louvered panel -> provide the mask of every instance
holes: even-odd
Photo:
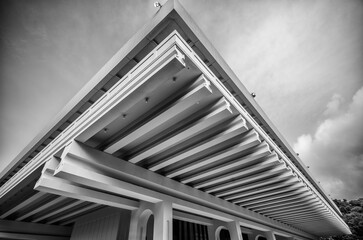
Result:
[[[270,216],[278,217],[278,216],[282,217],[283,216],[288,216],[293,213],[294,215],[295,213],[298,217],[299,212],[303,214],[310,210],[311,212],[324,213],[328,213],[330,212],[326,209],[320,204],[317,204],[308,206],[307,205],[303,206],[291,206],[284,209],[279,210],[265,213],[265,215]]]
[[[44,198],[46,194],[41,192],[38,192],[38,191],[24,201],[17,203],[11,207],[1,214],[0,218],[4,219],[5,218],[12,214],[22,210],[30,206],[36,202],[40,201]]]
[[[282,195],[286,193],[290,192],[294,190],[301,189],[302,185],[298,183],[297,183],[290,186],[282,187],[278,189],[270,191],[268,191],[256,194],[247,194],[245,197],[244,194],[235,194],[231,196],[226,198],[228,200],[233,202],[234,203],[239,203],[243,205],[243,202],[248,201],[252,201],[256,199],[259,199],[271,196]]]
[[[264,199],[266,200],[255,203],[246,203],[243,205],[247,208],[250,208],[273,205],[277,203],[299,199],[310,198],[308,199],[315,198],[308,192],[304,192],[302,193],[294,194],[290,196],[283,196],[273,199],[275,200],[268,199]]]
[[[300,189],[302,188],[290,191],[283,192],[285,193],[283,194],[276,194],[264,197],[265,198],[259,198],[261,199],[256,198],[252,200],[239,201],[239,205],[244,206],[246,206],[250,204],[255,204],[257,203],[269,201],[286,197],[293,196],[294,196],[301,193],[307,192],[306,189]]]
[[[220,163],[227,162],[231,159],[239,158],[244,152],[248,151],[253,147],[260,143],[258,136],[253,130],[248,133],[241,135],[237,143],[237,144],[222,150],[206,156],[200,159],[195,159],[184,165],[179,167],[172,171],[165,174],[170,177],[176,177],[181,178],[183,183],[187,183],[193,181],[182,177],[188,174],[193,174],[194,172],[199,173]],[[202,177],[209,175],[205,173]]]
[[[104,151],[111,154],[127,146],[142,137],[147,139],[154,134],[162,129],[165,129],[175,124],[179,119],[183,112],[187,110],[194,105],[199,101],[206,95],[211,94],[211,90],[208,82],[206,82],[204,78],[199,78],[190,88],[188,92],[165,110],[160,114],[151,119],[138,128],[127,135],[115,141],[105,148]]]
[[[247,127],[245,121],[239,115],[233,119],[229,121],[222,123],[223,130],[216,132],[216,134],[211,135],[205,140],[201,142],[197,143],[191,147],[185,150],[171,156],[167,158],[161,160],[153,164],[148,167],[150,170],[155,171],[163,168],[165,176],[172,178],[189,171],[190,169],[194,169],[198,166],[197,160],[206,157],[210,158],[215,154],[232,145],[237,141],[242,141],[244,134],[247,130]]]
[[[235,193],[223,196],[224,199],[229,200],[245,197],[257,194],[261,194],[265,192],[269,192],[267,194],[271,192],[271,191],[278,190],[284,187],[290,187],[295,185],[298,181],[297,179],[286,179],[288,180],[281,181],[274,184],[264,185],[266,186],[253,188],[249,190],[248,190],[243,187],[242,187]]]
[[[32,219],[32,222],[37,223],[35,222],[39,222],[43,220],[48,219],[56,215],[61,213],[78,206],[79,205],[85,202],[77,200],[72,200],[55,209],[37,217],[37,218]]]
[[[257,174],[264,171],[268,169],[274,168],[279,163],[277,158],[275,154],[271,154],[268,149],[267,149],[262,146],[262,148],[259,148],[259,150],[242,158],[246,161],[252,163],[252,165],[241,168],[236,170],[232,168],[228,174],[222,174],[217,176],[213,176],[206,180],[203,179],[202,181],[194,184],[193,186],[197,188],[203,188],[212,186],[216,184],[227,182],[227,181],[246,176],[250,176],[254,174]]]
[[[65,197],[55,197],[55,198],[42,204],[43,205],[38,206],[25,214],[20,216],[17,219],[16,217],[16,221],[20,221],[32,216],[42,211],[47,210],[56,204],[57,204],[60,202],[65,200]]]
[[[302,203],[307,204],[311,203],[318,202],[318,200],[314,198],[310,198],[304,197],[306,198],[299,198],[296,200],[286,200],[280,203],[277,203],[271,204],[267,206],[257,207],[248,208],[248,209],[259,212],[262,212],[263,210],[276,209],[282,206],[285,206],[289,204],[298,204]]]
[[[67,211],[60,214],[59,214],[53,218],[48,219],[46,220],[46,224],[54,224],[56,223],[60,225],[65,225],[69,224],[68,220],[69,221],[73,222],[78,217],[85,214],[98,208],[100,208],[100,205],[92,203],[84,203]]]
[[[192,183],[194,187],[199,188],[205,187],[209,183],[204,183],[205,179],[209,179],[213,178],[215,182],[217,177],[225,177],[227,173],[228,173],[239,167],[247,166],[253,164],[256,160],[264,161],[261,159],[271,153],[267,144],[262,143],[257,146],[248,149],[248,152],[240,157],[234,159],[228,162],[229,159],[222,161],[219,159],[215,162],[212,163],[208,162],[200,169],[196,171],[192,171],[187,174],[181,178],[181,183]],[[240,153],[239,145],[233,148],[233,153]],[[244,150],[246,148],[243,144],[241,150]]]
[[[286,168],[285,164],[281,164],[271,169],[268,169],[255,175],[250,175],[246,177],[241,177],[235,180],[233,180],[210,187],[204,189],[206,192],[211,193],[219,197],[237,192],[242,187],[246,189],[254,188],[255,186],[258,187],[262,185],[266,185],[274,182],[289,176],[292,175],[292,172]]]
[[[159,153],[167,150],[167,149],[186,141],[199,134],[215,126],[231,117],[231,112],[228,107],[225,100],[221,99],[209,109],[206,113],[206,115],[191,124],[183,130],[168,138],[163,139],[163,141],[156,144],[135,155],[127,160],[133,163],[137,163],[147,158],[155,155]]]

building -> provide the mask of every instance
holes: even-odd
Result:
[[[169,0],[146,26],[139,31],[88,83],[50,124],[1,172],[0,205],[0,239],[158,239],[162,240],[179,239],[251,239],[316,239],[320,236],[326,236],[351,233],[338,209],[310,174],[301,161],[228,66],[179,3],[175,0]]]

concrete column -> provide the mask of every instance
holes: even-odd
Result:
[[[141,240],[145,239],[148,218],[154,213],[153,208],[154,208],[153,204],[148,203],[144,202],[140,202],[140,206],[137,210],[133,210],[131,214],[130,226],[129,231],[129,240]]]
[[[208,231],[208,239],[211,240],[217,240],[216,237],[216,229],[217,229],[214,223],[213,225],[211,225],[207,227]]]
[[[273,232],[271,231],[269,231],[265,233],[265,236],[267,240],[276,240],[276,238]]]
[[[243,240],[241,228],[239,222],[235,221],[229,222],[223,222],[215,220],[213,225],[212,226],[208,226],[208,236],[210,240],[219,240],[219,231],[223,228],[228,230],[231,238],[231,240]],[[218,233],[217,231],[218,229]]]
[[[161,202],[154,205],[154,232],[153,239],[156,240],[172,240],[172,223],[173,219],[172,204],[169,202]]]
[[[249,240],[256,240],[256,238],[258,234],[256,231],[252,230],[252,231],[249,235],[248,233]]]
[[[150,216],[152,215],[154,216],[153,237],[154,240],[172,240],[172,222],[173,218],[172,205],[170,202],[161,202],[154,204],[145,202],[141,202],[139,209],[132,211],[130,225],[129,240],[143,240],[146,238],[147,230],[147,223]]]
[[[229,230],[230,236],[232,240],[243,240],[242,235],[241,228],[239,222],[235,221],[227,223],[227,229]]]

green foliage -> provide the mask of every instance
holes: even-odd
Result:
[[[347,201],[346,199],[341,200],[337,199],[334,200],[334,202],[338,207],[342,213],[343,215],[343,219],[347,224],[351,230],[352,234],[348,235],[338,236],[334,236],[331,238],[327,238],[329,239],[340,240],[352,240],[363,239],[363,198],[358,198],[360,199]]]

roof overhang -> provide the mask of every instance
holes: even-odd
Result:
[[[339,210],[313,178],[289,145],[251,96],[241,82],[206,38],[180,4],[176,1],[167,1],[150,22],[126,43],[124,47],[106,64],[62,111],[8,166],[1,174],[2,184],[0,191],[0,198],[10,193],[54,156],[60,157],[65,147],[75,140],[113,155],[124,156],[133,163],[213,195],[224,200],[316,234],[323,231],[323,235],[349,233],[349,229],[341,219]],[[233,132],[238,129],[245,139],[235,151],[245,157],[245,163],[236,162],[234,165],[221,161],[214,171],[203,168],[204,164],[198,165],[192,164],[169,167],[177,162],[171,159],[159,161],[155,158],[149,163],[145,163],[144,159],[155,155],[160,147],[152,148],[153,144],[146,136],[144,140],[134,140],[139,144],[146,141],[150,150],[137,154],[140,147],[127,145],[117,132],[124,128],[130,132],[137,131],[141,134],[145,134],[142,124],[131,127],[115,123],[127,116],[130,125],[146,113],[150,119],[159,118],[153,122],[157,131],[152,133],[168,140],[170,135],[163,135],[168,125],[158,129],[161,120],[167,122],[174,118],[174,125],[191,114],[195,114],[203,110],[208,118],[201,115],[205,129],[219,126],[221,132]],[[246,181],[251,185],[243,185],[244,190],[234,186],[242,186],[241,182],[237,183],[238,177],[228,170],[241,166],[245,167],[247,176],[253,176],[254,171],[265,177],[251,182]],[[167,104],[179,104],[174,110],[175,116],[165,114],[170,105],[161,110],[158,106],[172,99],[174,95],[180,97]],[[200,143],[202,139],[185,133],[172,141],[181,141],[191,138]],[[219,143],[231,147],[233,137]],[[315,220],[323,221],[327,229],[321,227]],[[195,130],[188,126],[189,134],[195,134]],[[125,113],[124,109],[132,110],[134,115]],[[111,138],[101,134],[106,129]],[[193,101],[199,102],[199,108],[192,105]],[[268,185],[260,181],[266,179],[270,181]],[[308,203],[308,208],[304,207],[301,201]],[[169,155],[173,150],[171,142]],[[179,96],[179,92],[184,92],[184,96]],[[209,177],[218,176],[213,181]],[[180,106],[186,107],[183,113]],[[302,220],[296,221],[297,215]],[[146,101],[149,106],[142,105]],[[226,175],[218,175],[218,171]],[[156,109],[150,114],[150,109]]]

